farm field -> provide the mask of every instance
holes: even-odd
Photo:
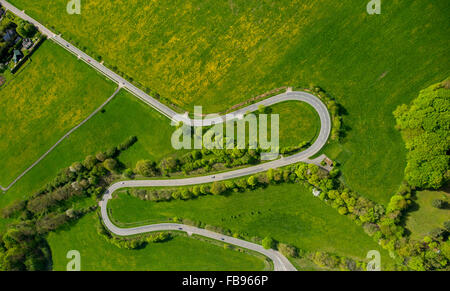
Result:
[[[115,85],[64,50],[50,41],[45,41],[42,45],[18,73],[9,77],[7,83],[0,88],[0,155],[1,159],[0,174],[0,184],[5,187],[15,178],[43,154],[69,130],[79,123],[111,96],[115,89]]]
[[[416,194],[417,198],[413,207],[414,209],[408,212],[406,219],[406,227],[411,233],[411,237],[415,239],[423,239],[423,237],[429,235],[430,231],[436,228],[443,228],[443,223],[450,220],[450,209],[438,209],[432,206],[432,200],[439,199],[450,203],[450,194],[446,191],[421,191]]]
[[[400,104],[410,102],[421,89],[449,76],[450,61],[448,55],[449,39],[443,36],[450,34],[448,18],[449,8],[447,1],[389,1],[384,3],[381,15],[371,16],[366,13],[364,1],[299,1],[252,1],[240,0],[208,2],[199,0],[143,3],[137,0],[105,2],[90,0],[83,1],[81,15],[66,14],[66,0],[47,1],[11,0],[12,3],[94,56],[101,56],[108,66],[125,74],[186,110],[192,111],[193,105],[203,105],[208,112],[222,111],[230,106],[278,87],[287,85],[305,87],[311,84],[320,85],[343,105],[348,114],[343,120],[349,131],[341,146],[333,148],[329,155],[343,164],[344,179],[350,188],[380,203],[386,203],[402,181],[405,164],[405,151],[399,134],[394,128],[393,110]]]
[[[76,161],[81,161],[88,155],[102,151],[119,144],[131,135],[138,136],[138,142],[120,155],[119,160],[127,167],[133,168],[138,160],[149,159],[157,161],[169,155],[177,155],[185,152],[173,150],[170,139],[175,128],[171,126],[169,120],[126,91],[120,91],[105,108],[72,134],[7,192],[0,196],[0,209],[15,200],[27,198],[53,179],[60,169],[69,166]],[[304,140],[309,140],[315,137],[315,132],[318,128],[319,124],[317,115],[309,105],[297,102],[286,102],[272,106],[272,113],[280,113],[280,143],[288,145],[295,145]],[[293,116],[300,116],[303,118],[297,118],[292,122]],[[0,221],[0,229],[3,222]]]
[[[167,242],[149,244],[144,248],[136,250],[121,249],[108,242],[96,232],[97,216],[92,213],[81,219],[74,225],[68,229],[63,229],[49,235],[48,240],[52,252],[53,270],[64,271],[68,262],[66,255],[69,250],[79,250],[81,259],[81,271],[120,271],[143,270],[214,271],[233,270],[260,271],[265,269],[266,265],[262,257],[227,249],[219,245],[212,244],[188,237],[178,236]]]
[[[249,237],[257,236],[262,238],[269,236],[281,242],[288,243],[307,251],[325,251],[364,260],[368,250],[378,250],[382,253],[384,262],[392,262],[386,253],[360,227],[346,217],[339,215],[337,211],[313,196],[309,189],[297,184],[285,184],[278,186],[271,186],[267,188],[243,193],[234,193],[228,196],[206,196],[187,201],[175,200],[168,202],[157,202],[143,201],[119,191],[118,197],[111,200],[108,205],[111,219],[121,227],[132,227],[151,223],[166,222],[174,217],[183,218],[229,229],[234,233],[244,234]]]

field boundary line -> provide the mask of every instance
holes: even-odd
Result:
[[[117,95],[121,88],[119,86],[112,95],[93,112],[86,118],[80,123],[74,127],[70,130],[62,137],[46,152],[37,160],[23,172],[17,177],[5,188],[0,185],[0,189],[4,191],[7,191],[16,183],[26,174],[32,169],[49,154],[63,141],[68,137],[76,130],[86,123],[88,121],[107,105],[113,98]]]

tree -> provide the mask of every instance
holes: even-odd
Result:
[[[296,248],[293,246],[287,244],[281,243],[278,246],[279,251],[285,256],[288,257],[296,258],[298,256],[298,252]]]
[[[96,157],[92,155],[88,155],[83,162],[84,167],[90,170],[95,166],[98,161]]]
[[[257,184],[257,180],[255,176],[250,176],[247,181],[248,185],[253,189],[255,188]]]
[[[128,168],[123,172],[123,176],[126,178],[132,178],[134,174],[133,170]]]
[[[226,189],[225,185],[221,182],[215,181],[212,185],[211,190],[210,188],[211,193],[215,195],[219,195],[226,191]]]
[[[104,162],[102,161],[106,160],[107,156],[102,152],[98,152],[96,155],[96,159],[101,162]]]
[[[138,161],[136,165],[136,172],[141,175],[143,176],[150,177],[156,176],[157,173],[156,164],[155,162],[148,160],[140,160],[142,161]]]
[[[103,162],[104,167],[108,170],[108,171],[113,172],[117,169],[118,165],[117,161],[115,159],[109,158]]]
[[[118,154],[118,151],[117,147],[113,147],[109,148],[105,153],[105,156],[109,158],[113,158],[114,157]]]
[[[187,200],[192,198],[192,193],[187,189],[185,188],[181,190],[181,197],[183,200]]]
[[[17,33],[24,38],[28,38],[33,37],[37,30],[35,26],[32,24],[26,21],[21,21],[16,29]]]
[[[199,196],[201,194],[200,189],[201,188],[197,185],[196,185],[192,188],[192,192],[194,196]]]
[[[401,131],[406,147],[409,151],[407,155],[407,165],[405,169],[405,178],[411,186],[423,188],[430,188],[437,189],[444,185],[450,178],[449,171],[450,156],[447,154],[450,147],[450,123],[449,119],[450,107],[450,93],[448,86],[450,79],[439,84],[431,86],[420,93],[410,106],[406,105],[399,106],[394,112],[394,116],[396,120],[396,127]]]
[[[446,232],[450,232],[450,221],[445,221],[447,222],[443,222],[445,223],[443,224],[445,229],[448,231]]]
[[[70,168],[70,169],[72,172],[76,172],[77,173],[82,171],[83,170],[83,166],[80,162],[76,162],[72,164]]]
[[[274,249],[276,246],[276,244],[274,240],[270,237],[265,237],[262,241],[262,246],[266,249]]]
[[[162,160],[161,159],[160,165],[161,171],[166,175],[169,173],[176,171],[177,167],[177,160],[172,157],[169,157]]]
[[[441,209],[445,208],[446,204],[446,202],[440,199],[434,199],[432,202],[432,206],[436,208]]]

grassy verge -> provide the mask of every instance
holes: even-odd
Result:
[[[262,258],[249,254],[226,248],[222,245],[211,244],[198,239],[177,235],[172,240],[162,243],[149,244],[144,249],[132,250],[121,249],[109,243],[97,234],[95,226],[97,222],[96,214],[89,214],[71,227],[49,235],[48,241],[52,251],[53,265],[53,270],[66,270],[66,266],[69,261],[66,257],[68,250],[79,250],[81,257],[81,271],[98,270],[147,270],[212,271],[219,271],[228,270],[239,271],[243,270],[254,271],[263,270],[268,267]]]
[[[19,72],[9,76],[7,82],[0,89],[0,155],[2,159],[2,165],[0,169],[0,184],[5,187],[17,176],[42,155],[68,131],[84,119],[114,93],[114,84],[52,42],[46,41]]]

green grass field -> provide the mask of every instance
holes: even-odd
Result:
[[[142,270],[215,271],[223,271],[227,270],[238,271],[246,270],[251,271],[258,271],[266,269],[266,265],[262,257],[227,249],[219,245],[212,244],[188,237],[178,236],[167,242],[149,244],[144,249],[132,250],[120,249],[97,234],[96,229],[97,218],[95,214],[90,214],[68,229],[52,233],[47,237],[52,252],[53,270],[64,271],[69,261],[66,257],[67,252],[71,250],[79,250],[81,259],[81,271],[121,271]]]
[[[303,250],[312,251],[321,250],[360,259],[364,259],[369,250],[379,250],[383,255],[386,262],[390,261],[385,252],[356,224],[346,217],[339,215],[337,211],[313,196],[309,190],[297,184],[286,184],[243,193],[234,193],[229,196],[207,196],[192,200],[186,201],[177,200],[158,203],[140,200],[126,194],[122,194],[108,203],[111,213],[111,218],[122,227],[128,227],[165,221],[177,217],[200,221],[206,224],[228,228],[234,233],[246,234],[247,237],[257,236],[262,238],[270,236],[281,242],[292,244]]]
[[[450,204],[450,195],[448,192],[440,191],[421,191],[417,193],[417,199],[413,210],[409,211],[406,217],[406,227],[411,233],[411,237],[415,239],[420,239],[429,234],[429,232],[435,228],[443,228],[443,223],[446,221],[450,221],[450,209],[437,209],[432,206],[432,201],[435,199],[443,200]]]
[[[283,85],[304,87],[313,84],[320,85],[340,102],[348,113],[344,121],[349,130],[343,146],[329,154],[343,163],[344,180],[352,189],[381,203],[386,203],[401,181],[405,164],[405,151],[400,135],[394,128],[393,110],[401,103],[409,103],[420,90],[447,77],[450,72],[450,60],[448,54],[450,27],[448,17],[450,7],[446,0],[383,1],[381,15],[367,15],[366,10],[367,1],[289,0],[272,1],[242,0],[216,1],[163,1],[143,3],[137,0],[105,2],[90,0],[83,1],[81,15],[67,15],[66,9],[67,0],[46,1],[10,0],[14,4],[87,51],[102,56],[107,65],[125,73],[185,109],[192,111],[193,105],[203,105],[208,112],[221,111],[230,106]]]
[[[82,161],[86,156],[119,144],[132,134],[138,137],[138,142],[120,155],[120,161],[128,167],[134,167],[137,161],[143,159],[151,159],[157,161],[166,156],[179,154],[185,151],[175,151],[171,145],[170,138],[175,129],[170,124],[169,120],[127,92],[122,90],[104,109],[76,131],[27,174],[5,194],[0,196],[0,208],[15,200],[27,198],[47,183],[53,179],[59,170],[70,165],[75,161]],[[295,116],[301,116],[301,119],[295,118],[295,122],[281,122],[280,133],[280,142],[287,144],[297,144],[303,140],[308,140],[314,137],[314,133],[318,130],[318,115],[308,105],[296,102],[287,102],[273,106],[273,113],[280,113],[280,120],[291,120]],[[295,130],[294,134],[290,130]]]
[[[64,50],[50,41],[46,41],[16,75],[0,88],[0,155],[2,160],[0,170],[0,184],[5,187],[16,177],[43,154],[69,130],[79,123],[111,96],[115,89],[115,85]]]

